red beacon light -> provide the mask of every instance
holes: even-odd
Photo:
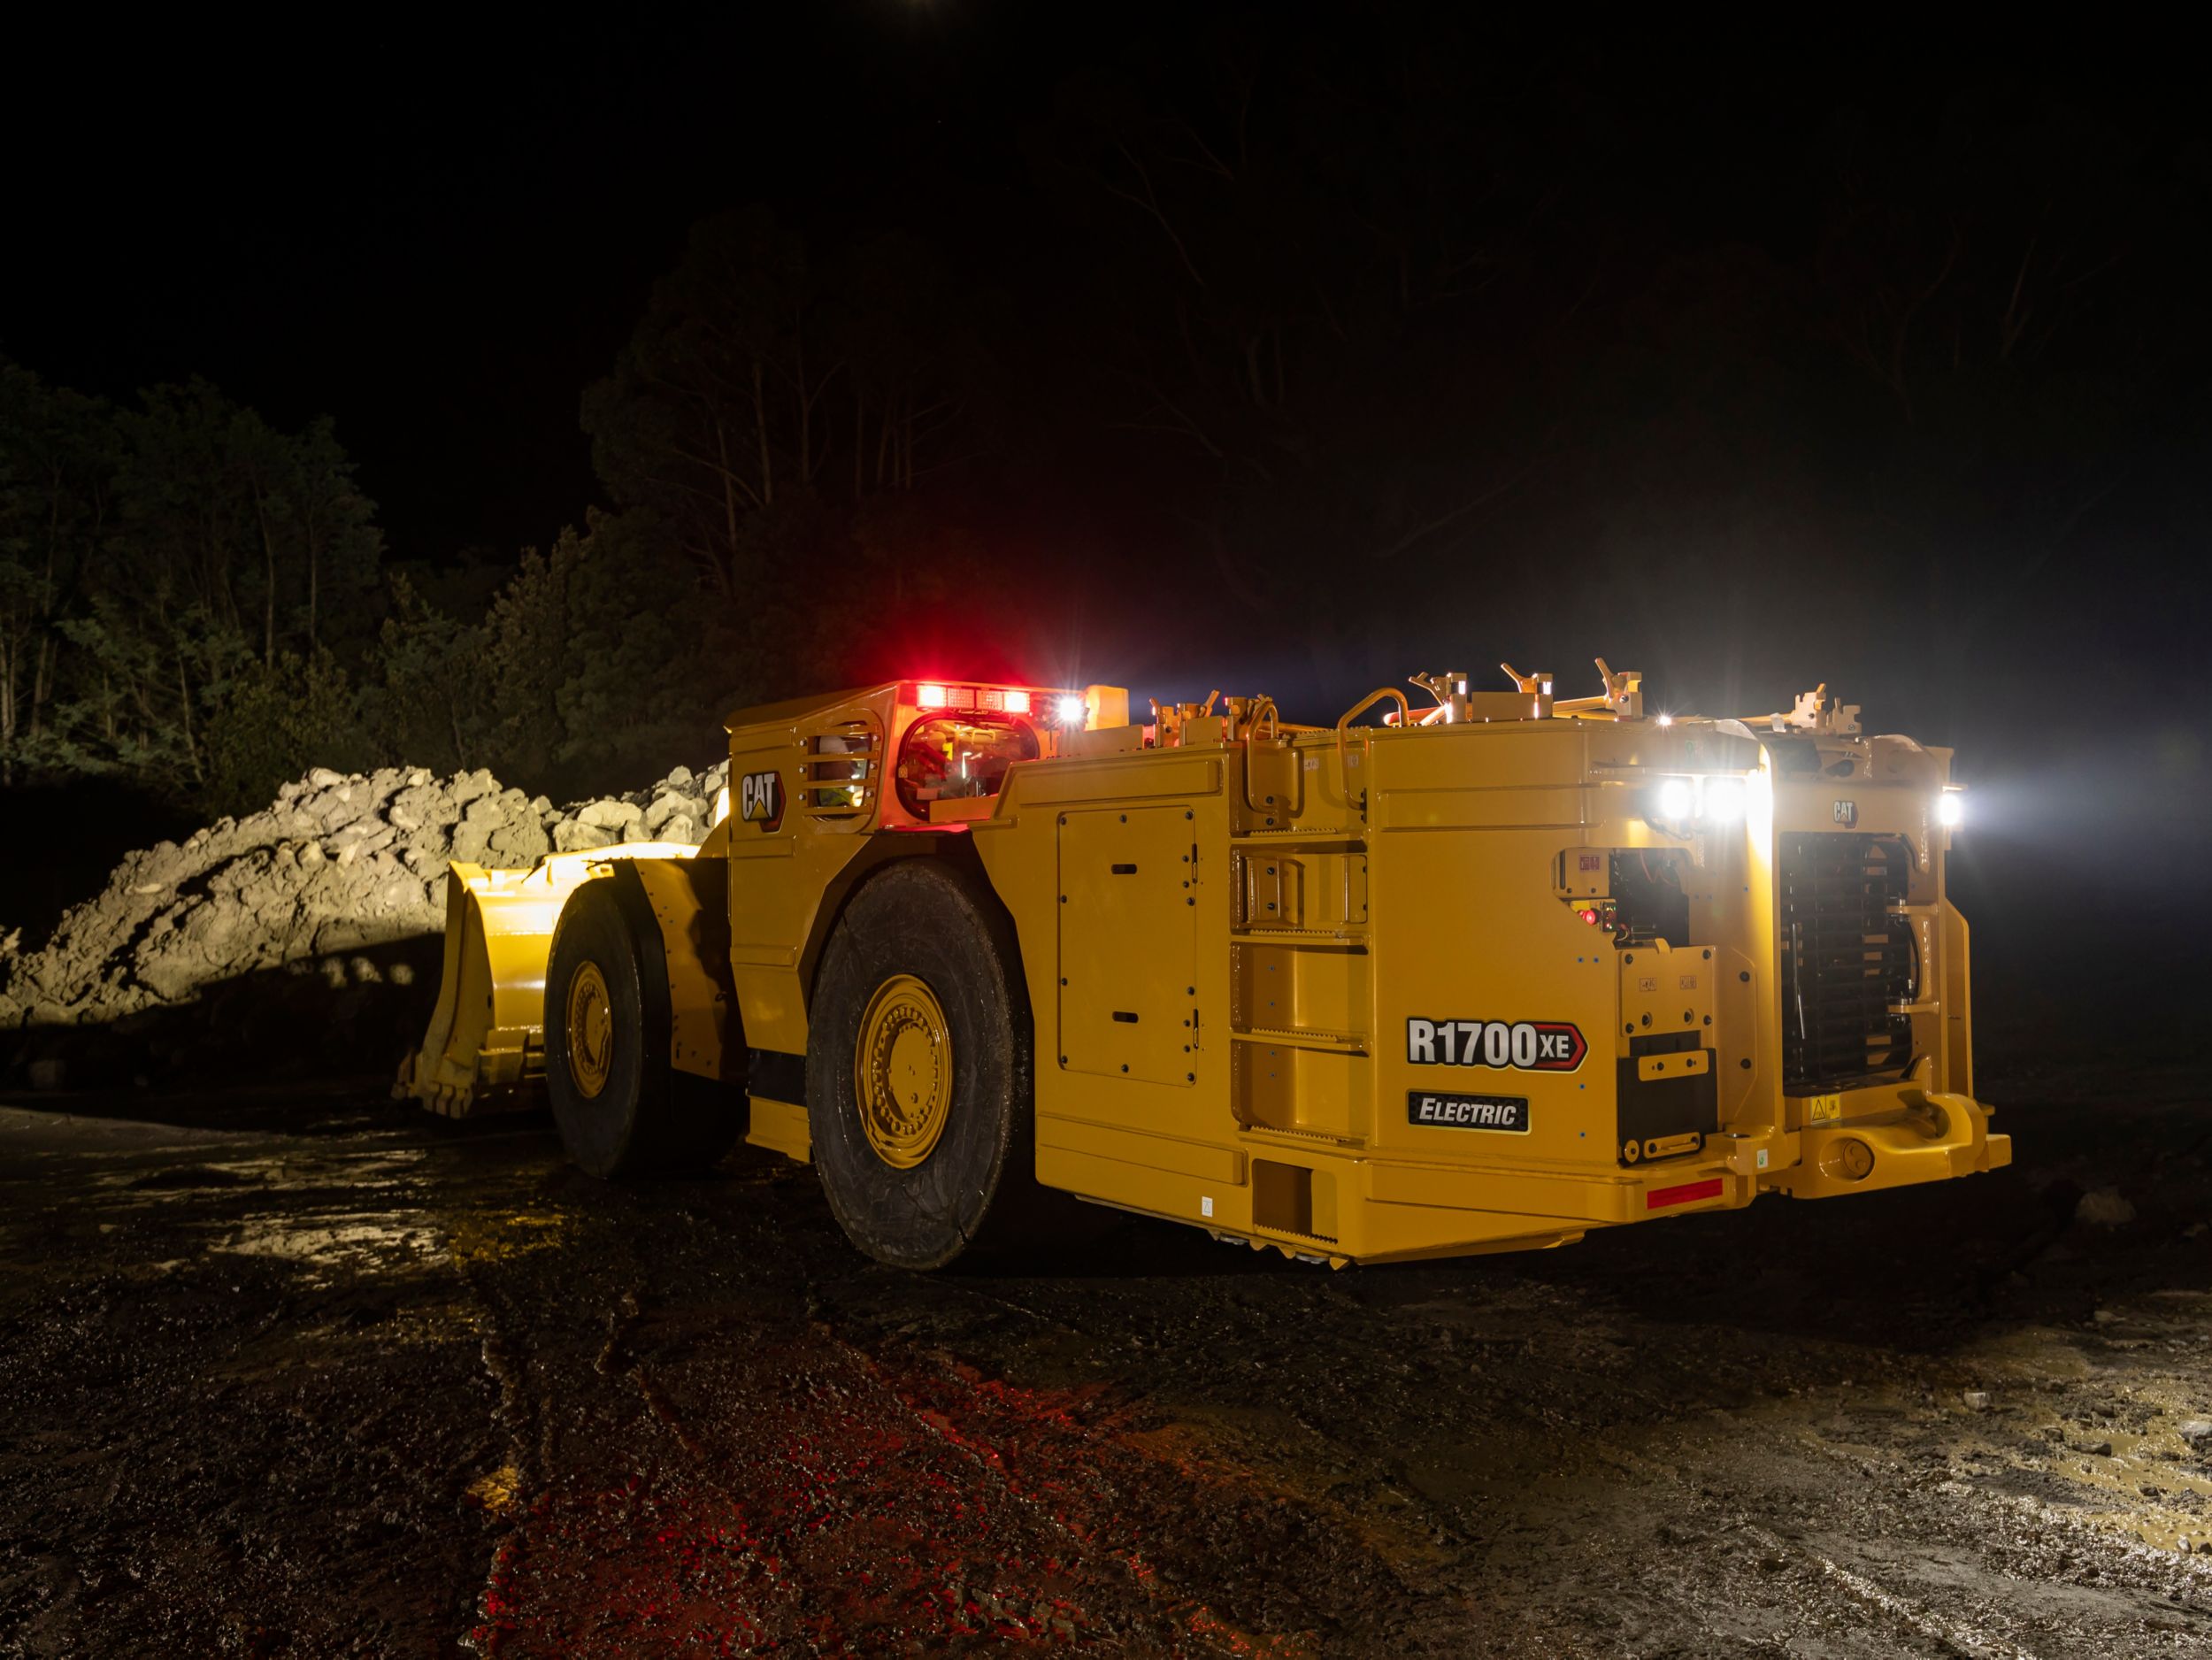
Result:
[[[917,682],[911,696],[915,706],[924,710],[962,710],[1026,716],[1033,712],[1033,694],[1027,689],[933,682]]]
[[[902,689],[902,696],[915,707],[926,711],[974,711],[979,717],[1008,716],[1077,726],[1084,725],[1085,701],[1081,696],[1058,697],[1026,688],[935,681],[908,682]]]

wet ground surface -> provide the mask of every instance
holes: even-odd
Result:
[[[699,1180],[615,1190],[572,1173],[541,1120],[448,1126],[360,1087],[170,1098],[18,1100],[0,1126],[0,1655],[533,1656],[960,1651],[1000,1642],[1110,1654],[2212,1656],[2212,1117],[2194,1076],[2055,1066],[1984,1082],[2022,1151],[2014,1171],[1911,1192],[1651,1224],[1551,1253],[1334,1273],[1133,1221],[1076,1253],[923,1279],[867,1264],[835,1233],[810,1171],[747,1152]]]

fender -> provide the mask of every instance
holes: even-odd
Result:
[[[621,895],[624,911],[641,937],[658,937],[671,1018],[671,1063],[676,1071],[741,1087],[747,1080],[747,1057],[742,1023],[732,976],[726,860],[643,858],[614,862],[609,875]]]

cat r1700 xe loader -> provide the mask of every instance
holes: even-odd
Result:
[[[740,1137],[817,1166],[832,1210],[858,1246],[886,1262],[926,1268],[949,1263],[1034,1184],[1334,1264],[1550,1246],[1603,1226],[1745,1205],[1763,1192],[1826,1198],[1998,1168],[2011,1151],[1972,1094],[1967,926],[1945,896],[1945,861],[1958,804],[1947,750],[1860,733],[1855,710],[1809,693],[1789,713],[1740,720],[1647,715],[1638,680],[1600,664],[1602,696],[1555,700],[1549,676],[1509,674],[1513,691],[1471,691],[1463,674],[1416,677],[1425,706],[1378,690],[1329,728],[1290,725],[1264,696],[1162,708],[1133,723],[1121,690],[907,681],[744,711],[730,719],[730,803],[703,847],[564,854],[520,876],[456,868],[442,1003],[401,1087],[454,1114],[525,1097],[540,1073],[572,1158],[603,1177],[712,1160]]]

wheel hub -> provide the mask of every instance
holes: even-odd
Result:
[[[612,1013],[606,983],[597,964],[588,959],[580,964],[570,980],[565,1000],[566,1045],[570,1075],[580,1095],[587,1098],[596,1098],[606,1086],[611,1073],[614,1049]]]
[[[926,984],[911,975],[897,975],[881,984],[872,999],[860,1024],[855,1069],[856,1103],[864,1134],[879,1158],[895,1169],[910,1169],[926,1161],[936,1144],[948,1120],[953,1079],[953,1056],[949,1026],[940,1003]]]

